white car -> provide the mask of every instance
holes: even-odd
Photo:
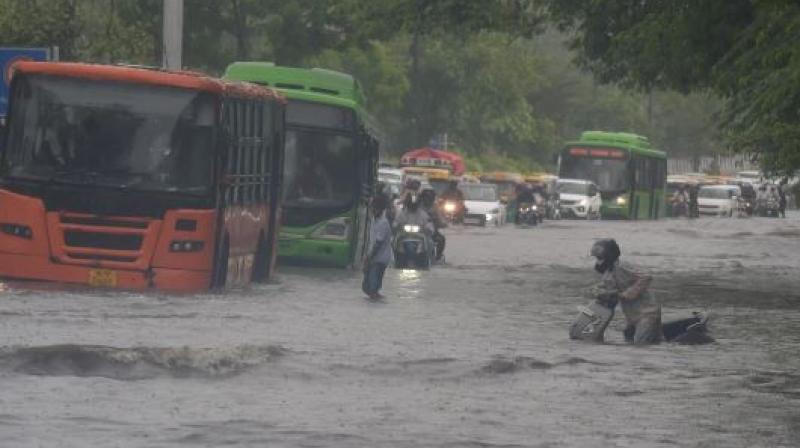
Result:
[[[571,179],[559,179],[556,184],[556,190],[559,194],[561,214],[565,217],[573,217],[585,219],[600,219],[602,202],[600,193],[596,185],[592,182],[587,180]]]
[[[505,224],[506,220],[506,206],[500,202],[496,186],[494,184],[482,183],[463,183],[459,185],[459,189],[463,192],[465,201],[465,215],[463,221],[464,225],[479,225],[486,226],[490,224],[497,226]]]
[[[740,187],[736,185],[708,185],[700,188],[698,195],[698,210],[701,215],[732,216],[738,209],[738,199],[741,195]]]
[[[380,167],[378,170],[378,180],[387,183],[402,183],[403,177],[403,172],[401,169],[395,168]]]

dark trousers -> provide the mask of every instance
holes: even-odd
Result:
[[[362,291],[369,296],[372,296],[378,293],[382,287],[382,283],[386,268],[387,268],[387,264],[381,263],[371,263],[366,268],[364,272],[364,278],[362,284]]]

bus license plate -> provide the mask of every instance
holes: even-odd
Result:
[[[117,285],[117,275],[115,271],[104,269],[89,269],[89,275],[88,282],[90,286],[101,287],[113,287]]]

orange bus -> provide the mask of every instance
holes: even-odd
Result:
[[[279,217],[284,138],[284,99],[272,90],[251,84],[226,82],[197,74],[128,67],[72,63],[22,62],[13,65],[7,128],[4,133],[5,150],[0,163],[0,277],[63,282],[102,287],[196,291],[268,279],[273,269]]]

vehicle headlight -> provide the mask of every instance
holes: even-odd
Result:
[[[489,213],[488,213],[485,215],[487,220],[490,220],[494,218],[493,214]]]
[[[533,205],[529,208],[534,211],[538,209],[537,205]]]
[[[454,202],[448,201],[446,202],[445,202],[443,207],[445,212],[451,213],[456,211],[456,205]]]
[[[584,198],[580,200],[578,204],[581,205],[586,206],[588,202],[586,198]]]
[[[420,230],[420,226],[416,225],[404,225],[404,231],[408,233],[418,233]]]
[[[623,196],[618,196],[615,201],[617,205],[626,205],[627,201],[627,199]]]
[[[315,238],[338,240],[346,240],[349,238],[350,228],[350,218],[342,217],[337,217],[326,222],[314,231],[311,236]]]

